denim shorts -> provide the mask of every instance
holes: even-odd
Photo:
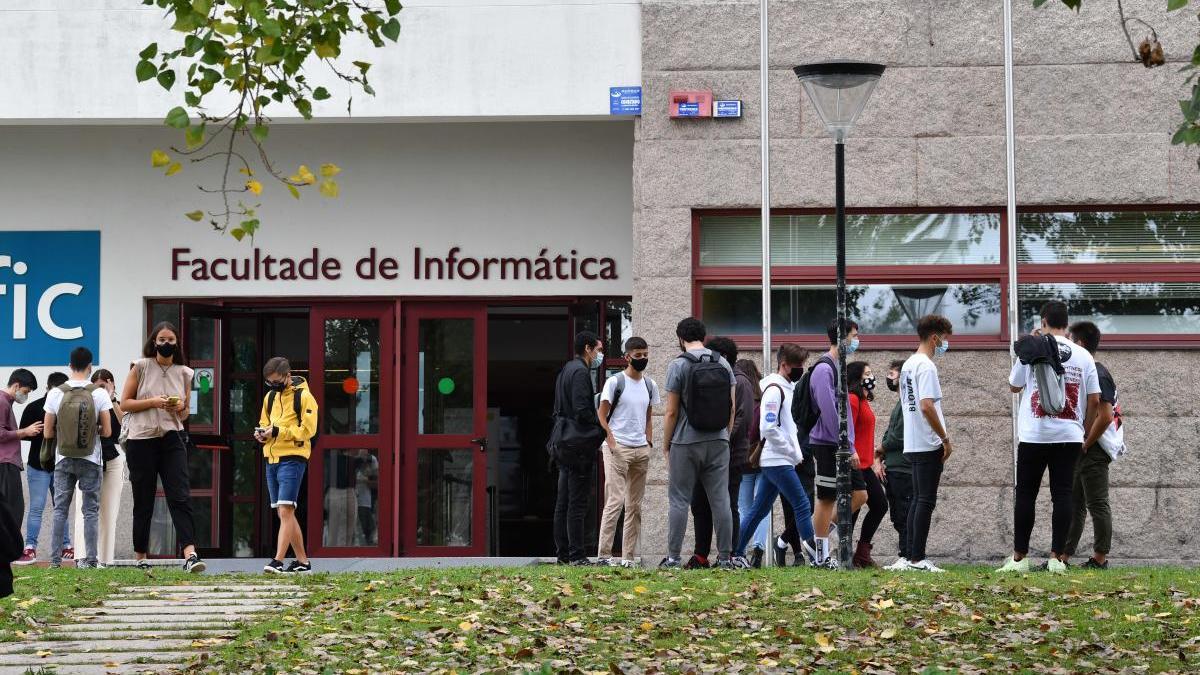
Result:
[[[307,467],[307,461],[283,460],[273,464],[267,463],[266,480],[272,509],[282,505],[294,507],[298,505],[298,501],[302,480]]]

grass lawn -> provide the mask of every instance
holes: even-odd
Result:
[[[684,672],[787,671],[863,672],[1038,670],[1060,672],[1114,672],[1119,670],[1200,671],[1200,571],[1150,568],[1005,577],[979,567],[955,567],[942,576],[875,572],[838,573],[791,569],[744,572],[695,571],[668,573],[606,569],[545,568],[432,570],[363,575],[316,575],[303,578],[315,593],[305,605],[250,629],[207,664],[220,672],[359,673],[386,671],[511,671]]]
[[[93,606],[108,594],[117,592],[120,587],[135,585],[170,584],[196,578],[176,569],[159,569],[149,572],[128,568],[117,568],[101,570],[76,570],[71,567],[54,570],[38,567],[14,567],[14,595],[0,600],[0,643],[25,639],[25,633],[36,630],[48,623],[59,622],[72,608]]]

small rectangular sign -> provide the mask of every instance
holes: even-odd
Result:
[[[682,102],[678,104],[678,115],[682,117],[696,117],[700,116],[700,103],[692,103]]]
[[[610,87],[610,115],[640,115],[642,106],[642,89],[639,85],[635,87]]]
[[[739,100],[718,100],[714,102],[714,117],[723,118],[740,118],[742,115],[742,102]]]

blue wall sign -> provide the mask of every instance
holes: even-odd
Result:
[[[66,366],[71,350],[79,345],[89,347],[99,363],[100,231],[2,231],[0,235],[0,367]]]
[[[718,100],[714,102],[714,116],[720,118],[740,118],[742,115],[742,101],[738,100]]]
[[[700,116],[700,103],[692,103],[682,102],[678,104],[678,115],[682,117],[696,117]]]
[[[639,85],[635,87],[610,87],[610,115],[640,115],[642,111],[642,89]]]

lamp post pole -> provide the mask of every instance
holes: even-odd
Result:
[[[835,175],[836,253],[836,295],[838,330],[838,363],[837,406],[839,422],[839,438],[836,459],[837,515],[839,539],[838,556],[843,569],[852,568],[852,504],[850,449],[848,434],[848,406],[846,354],[847,320],[845,222],[845,200],[844,139],[839,135],[835,140]]]

